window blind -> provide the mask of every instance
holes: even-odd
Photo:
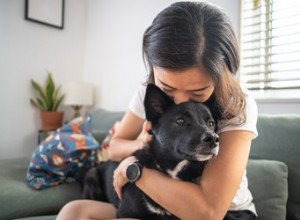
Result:
[[[263,90],[286,89],[300,89],[300,0],[242,0],[241,7],[241,69],[241,80],[249,90]]]

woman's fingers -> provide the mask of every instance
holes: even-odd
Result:
[[[122,200],[122,189],[124,185],[128,183],[128,181],[126,177],[126,171],[128,166],[133,163],[137,160],[134,156],[130,156],[130,157],[124,159],[115,170],[114,172],[113,179],[113,185],[116,192],[120,200],[121,198]]]

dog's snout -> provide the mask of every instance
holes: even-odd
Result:
[[[201,141],[204,143],[217,143],[219,142],[219,138],[217,134],[207,133],[208,132],[204,133],[201,135]]]

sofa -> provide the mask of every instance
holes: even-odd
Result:
[[[250,157],[247,167],[247,172],[249,183],[249,187],[252,192],[258,215],[258,220],[280,220],[284,219],[293,220],[300,220],[300,115],[259,115],[258,124],[257,124],[259,135],[253,142],[251,150]],[[63,205],[72,200],[80,198],[80,184],[76,182],[60,185],[41,190],[35,190],[27,186],[25,180],[27,168],[31,158],[0,159],[0,220],[17,219],[23,219],[32,220],[37,219],[50,220],[54,220],[57,214]],[[114,123],[122,117],[123,112],[114,112],[101,109],[93,111],[92,131],[95,138],[99,143],[103,140]]]

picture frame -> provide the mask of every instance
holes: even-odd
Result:
[[[25,19],[31,21],[41,24],[60,29],[64,29],[64,14],[65,0],[25,0]]]

